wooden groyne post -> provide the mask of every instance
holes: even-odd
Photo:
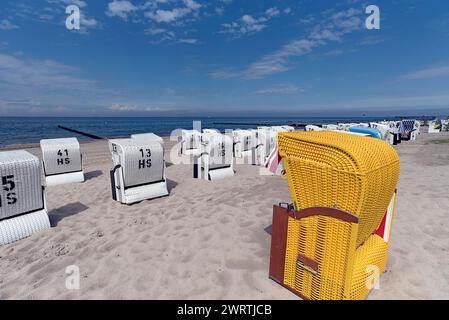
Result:
[[[105,140],[106,138],[95,135],[88,133],[73,129],[69,128],[59,125],[58,124],[58,128],[71,132],[88,137],[92,139],[101,140]]]

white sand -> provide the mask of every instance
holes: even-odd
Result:
[[[273,299],[298,299],[295,295],[268,279],[268,271],[272,204],[290,200],[287,182],[278,177],[259,175],[259,168],[248,165],[238,165],[236,177],[214,182],[192,179],[192,170],[190,165],[172,165],[167,168],[170,196],[129,206],[112,201],[108,174],[112,166],[106,142],[82,143],[82,150],[88,179],[85,183],[51,187],[47,189],[47,204],[53,228],[12,244],[0,248],[0,299],[7,299]],[[404,143],[397,147],[402,165],[396,216],[393,225],[390,254],[387,272],[382,276],[380,289],[370,293],[369,299],[449,299],[449,143],[441,144],[427,143],[435,139],[449,139],[449,134],[421,134],[418,141]],[[79,290],[66,290],[66,268],[69,264],[80,267],[81,281]],[[31,152],[39,155],[39,150],[32,147]]]

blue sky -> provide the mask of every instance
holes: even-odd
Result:
[[[436,114],[449,114],[449,2],[445,0],[341,1],[295,0],[259,0],[135,0],[123,1],[101,0],[32,0],[26,1],[2,0],[0,6],[0,115],[31,116],[93,116],[230,115],[307,115],[316,116]],[[371,4],[377,5],[381,12],[381,30],[368,30],[365,26],[365,8]],[[81,9],[81,30],[67,30],[65,7],[76,4]]]

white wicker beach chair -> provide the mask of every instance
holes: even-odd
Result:
[[[215,134],[220,134],[220,131],[216,129],[203,129],[203,133],[210,134],[217,133]]]
[[[399,134],[396,130],[391,128],[387,125],[386,124],[376,123],[372,122],[371,124],[370,122],[370,127],[377,129],[381,133],[382,137],[382,139],[392,145],[396,145],[399,138]]]
[[[193,177],[198,179],[211,180],[217,180],[232,176],[234,175],[233,144],[233,140],[231,136],[214,133],[210,133],[208,134],[203,134],[202,137],[203,141],[201,145],[201,150],[200,154],[194,157],[193,170]]]
[[[267,158],[274,148],[276,144],[276,139],[277,133],[274,132],[271,127],[265,126],[260,126],[256,129],[257,133],[256,154],[256,159],[258,158],[261,160],[256,160],[256,165],[264,165]]]
[[[45,178],[45,182],[46,186],[51,186],[69,183],[79,183],[85,181],[82,162],[82,157],[78,140],[75,138],[63,138],[59,139],[45,139],[40,141],[40,145],[42,153],[43,163],[43,170]]]
[[[284,126],[280,126],[286,131],[284,132],[294,132],[295,130],[296,129],[292,126],[286,125],[282,125]]]
[[[135,139],[115,139],[109,141],[114,167],[111,171],[111,181],[112,195],[113,199],[125,204],[130,204],[146,200],[160,197],[168,195],[167,183],[165,175],[165,169],[164,150],[160,142]]]
[[[339,130],[339,126],[334,124],[323,124],[322,127],[325,130]]]
[[[29,236],[44,229],[50,228],[50,224],[45,203],[44,189],[41,182],[41,167],[39,159],[35,156],[23,150],[9,151],[0,152],[0,245],[8,244]]]
[[[433,120],[429,121],[428,129],[428,133],[437,133],[441,132],[441,121],[437,120]]]
[[[305,131],[323,131],[324,129],[315,125],[306,125],[305,127]]]
[[[243,130],[237,129],[239,130],[233,130],[232,134],[233,138],[234,147],[233,149],[234,153],[234,157],[239,158],[250,158],[252,155],[254,143],[254,133],[248,130]]]
[[[185,155],[197,155],[200,151],[201,134],[199,131],[195,130],[182,130],[181,133],[181,153]]]

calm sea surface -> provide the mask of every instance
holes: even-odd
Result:
[[[200,120],[202,123],[202,128],[215,128],[220,130],[242,128],[255,128],[259,125],[267,124],[272,125],[282,125],[296,123],[329,123],[341,121],[362,121],[366,122],[370,121],[383,120],[379,118],[326,118],[267,118],[231,117],[227,118],[223,117],[196,118],[180,117],[145,117],[133,118],[125,117],[121,118],[113,117],[77,118],[37,117],[0,117],[0,147],[13,144],[23,144],[38,143],[42,139],[51,138],[76,137],[80,140],[86,140],[90,139],[58,128],[59,125],[103,137],[114,137],[129,136],[130,134],[139,133],[152,132],[159,135],[168,135],[176,128],[191,129],[193,120]]]

